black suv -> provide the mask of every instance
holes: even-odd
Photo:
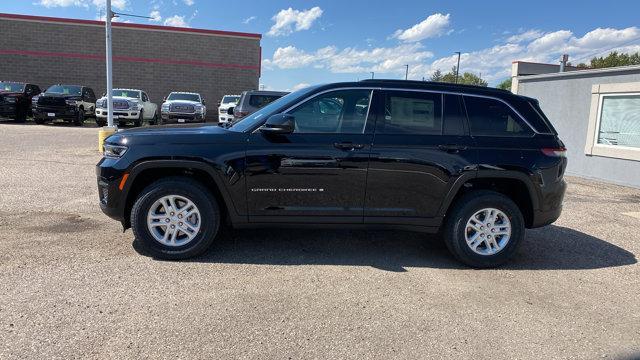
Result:
[[[152,256],[168,259],[181,259],[198,255],[207,249],[224,223],[236,228],[294,226],[388,228],[442,233],[448,247],[458,260],[475,267],[494,267],[512,257],[527,228],[540,227],[554,222],[560,215],[566,186],[563,177],[567,162],[563,144],[535,100],[496,89],[437,83],[387,80],[376,80],[314,86],[290,94],[240,120],[223,127],[212,125],[134,129],[116,133],[106,140],[104,157],[97,166],[100,206],[106,214],[132,229],[137,240]]]
[[[90,87],[75,85],[62,85],[58,84],[49,87],[44,93],[39,96],[32,109],[35,122],[38,124],[42,124],[49,120],[61,119],[72,122],[77,126],[82,126],[86,117],[95,117],[95,109],[96,97],[94,92]]]
[[[0,81],[0,117],[10,117],[19,122],[24,122],[31,111],[32,98],[40,94],[41,90],[37,85],[18,82],[14,82]]]

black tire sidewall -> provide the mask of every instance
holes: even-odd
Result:
[[[219,229],[220,219],[220,212],[214,197],[204,188],[184,179],[188,181],[159,181],[144,189],[133,206],[131,213],[131,219],[132,229],[137,240],[146,251],[150,253],[153,257],[172,260],[189,258],[200,254],[207,250],[213,241]],[[198,235],[189,243],[179,247],[169,247],[161,244],[154,239],[147,227],[147,215],[150,208],[156,200],[167,195],[179,195],[187,198],[194,202],[200,212],[201,220],[201,226]]]
[[[143,110],[141,110],[139,114],[139,115],[138,119],[134,122],[134,124],[136,127],[140,127],[143,124],[144,120],[143,114]]]
[[[74,121],[74,125],[78,126],[82,126],[84,122],[84,109],[80,108],[79,108],[77,112],[76,118]]]
[[[523,217],[520,210],[514,202],[505,196],[496,192],[486,191],[478,191],[476,194],[472,193],[460,199],[450,217],[445,230],[445,241],[449,249],[457,259],[464,263],[473,267],[484,268],[497,266],[509,260],[515,253],[518,247],[524,238],[525,229]],[[481,255],[476,253],[466,244],[465,233],[466,224],[470,217],[478,211],[485,208],[495,208],[505,213],[511,223],[511,235],[506,247],[496,254],[492,255]]]

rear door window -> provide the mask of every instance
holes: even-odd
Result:
[[[472,96],[464,96],[464,103],[466,107],[471,135],[476,136],[491,136],[524,137],[532,136],[533,132],[507,104],[495,99]]]
[[[385,96],[384,115],[382,121],[377,121],[376,126],[376,133],[383,134],[423,134],[438,135],[442,134],[442,108],[441,101],[442,95],[438,93],[415,92],[405,91],[386,91]]]
[[[462,105],[462,99],[460,95],[446,94],[444,96],[443,132],[443,135],[456,136],[461,136],[466,134],[466,117]]]

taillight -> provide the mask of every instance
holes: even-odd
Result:
[[[560,148],[542,148],[541,150],[546,156],[555,157],[566,157],[567,148],[563,147],[558,147]]]

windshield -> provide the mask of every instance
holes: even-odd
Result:
[[[171,93],[168,97],[167,100],[184,100],[189,101],[200,102],[200,96],[197,94],[176,93],[175,93]]]
[[[140,99],[140,93],[139,91],[129,90],[114,89],[113,91],[112,89],[112,96],[123,97]]]
[[[79,86],[57,85],[53,85],[46,90],[46,93],[54,94],[75,95],[80,96],[81,94],[81,87]]]
[[[239,100],[239,96],[225,96],[224,98],[223,96],[222,104],[227,104],[232,103],[237,104],[238,100]]]
[[[0,92],[22,92],[24,88],[25,84],[21,83],[7,82],[0,82]]]
[[[243,132],[254,128],[260,124],[269,116],[285,109],[285,107],[297,101],[318,88],[321,85],[317,85],[296,91],[282,97],[274,101],[253,113],[233,123],[229,128],[229,130],[240,132]]]

